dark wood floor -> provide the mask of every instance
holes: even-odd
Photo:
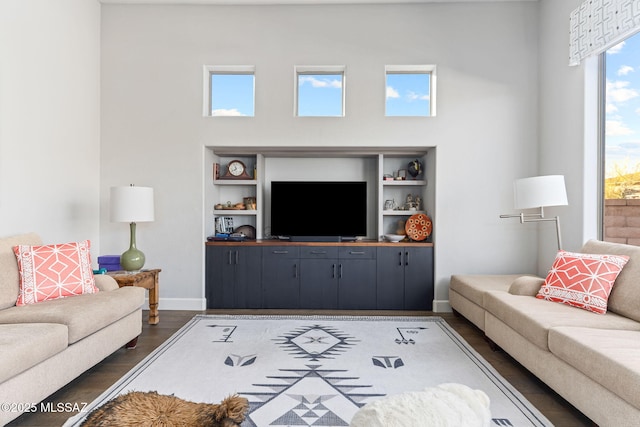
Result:
[[[195,315],[202,312],[186,311],[160,311],[160,324],[151,326],[144,322],[143,331],[136,348],[132,350],[119,350],[63,388],[45,400],[55,405],[71,403],[76,404],[89,403],[127,372]],[[593,423],[502,351],[492,352],[485,341],[480,330],[466,320],[447,313],[436,313],[442,317],[505,378],[550,420],[555,426],[570,427],[592,427]],[[36,413],[23,414],[8,426],[33,426],[44,427],[61,426],[67,418],[76,414],[67,412],[47,413]],[[434,313],[416,312],[355,312],[271,311],[249,312],[255,314],[360,314],[365,315],[374,314],[397,315],[430,315]],[[249,311],[239,311],[208,310],[207,313],[234,313],[243,314]],[[147,312],[142,313],[146,321]]]

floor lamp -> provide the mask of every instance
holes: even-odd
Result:
[[[516,210],[520,210],[536,208],[540,210],[536,213],[525,213],[500,215],[500,218],[511,218],[515,217],[520,219],[520,223],[551,221],[555,222],[556,228],[558,249],[562,250],[562,245],[560,225],[560,220],[558,216],[548,218],[544,216],[544,207],[568,205],[568,203],[564,178],[562,175],[546,175],[519,179],[514,182],[514,206]]]
[[[112,187],[110,191],[110,219],[114,222],[126,222],[130,223],[130,248],[121,255],[120,262],[123,269],[127,271],[137,271],[141,269],[145,262],[145,254],[137,248],[136,241],[136,222],[146,222],[154,220],[154,197],[153,188],[147,187],[137,187],[132,185],[127,187]]]

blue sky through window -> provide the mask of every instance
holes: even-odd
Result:
[[[297,116],[343,116],[343,74],[298,74],[298,85]]]
[[[388,72],[386,76],[386,116],[430,116],[430,74],[426,73],[390,73]]]
[[[211,116],[254,116],[254,74],[225,74],[211,73]]]
[[[640,32],[606,51],[606,92],[605,157],[605,172],[606,178],[616,176],[617,171],[626,173],[640,172]]]

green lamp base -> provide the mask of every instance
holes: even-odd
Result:
[[[145,260],[145,256],[143,252],[136,248],[136,223],[132,222],[130,225],[130,248],[121,255],[120,260],[121,267],[126,271],[136,271],[140,270],[144,266]]]
[[[126,271],[136,271],[140,270],[144,266],[145,260],[145,256],[143,252],[135,248],[130,248],[121,255],[120,262],[122,268]]]

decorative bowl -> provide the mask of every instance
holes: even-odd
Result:
[[[385,234],[384,236],[387,241],[396,243],[401,241],[407,236],[403,235],[389,234]]]

